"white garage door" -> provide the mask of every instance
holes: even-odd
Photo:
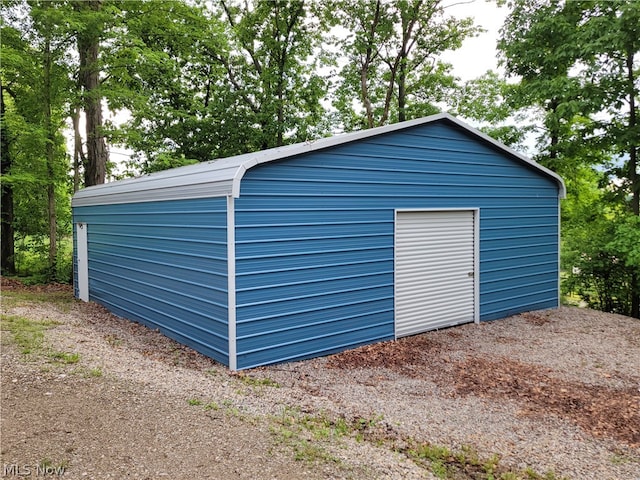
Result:
[[[476,260],[477,254],[475,245],[476,229],[476,210],[451,210],[447,211],[398,211],[396,215],[395,260],[395,320],[396,338],[476,320]]]

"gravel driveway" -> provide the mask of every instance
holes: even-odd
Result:
[[[117,318],[99,306],[73,301],[68,287],[26,288],[3,280],[1,476],[80,478],[198,479],[269,478],[501,478],[640,479],[640,320],[578,308],[534,312],[480,325],[467,325],[366,347],[325,358],[261,368],[237,374],[145,327]],[[14,334],[20,318],[27,325],[43,325],[43,345],[26,354]]]

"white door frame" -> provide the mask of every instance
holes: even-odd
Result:
[[[398,338],[396,331],[396,322],[395,318],[396,314],[397,290],[396,272],[397,258],[397,234],[398,214],[405,212],[441,212],[464,211],[473,212],[473,265],[473,323],[478,324],[480,320],[479,309],[480,263],[480,208],[475,208],[460,207],[458,208],[400,208],[394,210],[394,337]]]
[[[88,267],[88,240],[87,235],[88,225],[83,222],[76,223],[77,261],[77,276],[78,298],[86,302],[89,302],[89,290]]]

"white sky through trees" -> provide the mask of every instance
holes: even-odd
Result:
[[[454,74],[464,81],[471,80],[479,77],[488,70],[497,70],[496,47],[500,29],[508,13],[508,9],[504,7],[499,8],[493,1],[477,0],[471,2],[463,0],[449,0],[447,10],[449,14],[458,18],[469,16],[475,18],[475,23],[487,31],[475,37],[467,38],[460,49],[445,53],[442,58],[453,65]]]

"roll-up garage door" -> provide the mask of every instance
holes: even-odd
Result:
[[[447,211],[397,211],[396,218],[395,258],[395,322],[396,338],[468,322],[475,321],[476,256],[475,239],[475,210],[451,210]]]

